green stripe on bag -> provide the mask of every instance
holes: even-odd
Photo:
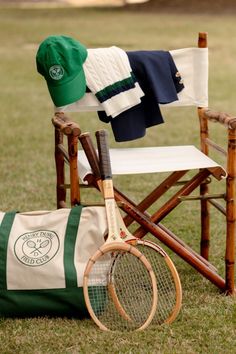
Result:
[[[0,289],[5,290],[7,289],[6,268],[7,258],[7,253],[8,243],[9,237],[16,213],[15,211],[11,211],[13,212],[9,212],[5,213],[4,217],[0,226],[0,278]]]
[[[0,290],[0,318],[20,318],[40,316],[59,317],[85,318],[89,316],[87,310],[83,295],[83,288],[66,288],[62,289],[51,289],[29,290]]]
[[[66,287],[76,287],[78,286],[77,281],[77,274],[74,262],[74,256],[76,239],[82,210],[83,206],[76,206],[72,208],[70,213],[68,219],[65,236],[64,247],[64,267],[65,275]]]

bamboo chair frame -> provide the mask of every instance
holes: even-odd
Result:
[[[142,238],[149,232],[173,251],[226,294],[236,295],[234,276],[235,268],[235,241],[236,219],[235,185],[236,177],[236,118],[225,113],[215,112],[207,108],[198,107],[198,113],[200,128],[200,135],[201,151],[208,156],[210,147],[226,156],[227,162],[227,176],[225,186],[225,193],[218,195],[210,195],[209,177],[216,172],[209,169],[201,169],[188,181],[158,210],[152,215],[148,214],[146,210],[171,187],[177,184],[188,171],[176,171],[172,173],[144,199],[138,206],[124,194],[115,187],[115,198],[126,215],[123,219],[128,227],[134,220],[140,225],[135,233],[135,237]],[[71,206],[81,203],[80,188],[78,181],[78,142],[81,131],[79,125],[72,121],[63,112],[55,114],[52,120],[55,130],[55,155],[57,182],[57,208],[66,207],[66,189],[70,188],[70,202]],[[162,219],[185,199],[199,199],[201,208],[201,231],[200,250],[199,254],[188,246],[175,234],[161,223]],[[225,273],[224,279],[218,274],[215,268],[209,261],[210,233],[210,206],[213,206],[225,216],[226,228]],[[226,129],[227,141],[227,147],[226,151],[209,137],[209,122],[217,122]],[[203,48],[207,47],[207,35],[199,32],[198,47]],[[86,177],[89,186],[98,188],[96,178],[92,174]],[[70,183],[66,185],[65,176],[65,161],[69,162],[70,174]],[[189,195],[200,186],[200,195],[196,198]],[[63,136],[67,136],[67,149],[63,144]],[[225,207],[218,203],[217,199],[225,200]]]

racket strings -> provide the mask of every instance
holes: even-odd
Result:
[[[148,273],[145,267],[141,265],[139,259],[126,253],[127,254],[119,255],[119,257],[123,257],[118,261],[114,262],[114,270],[110,273],[113,274],[114,272],[114,281],[112,281],[116,290],[117,297],[120,299],[120,302],[125,311],[129,314],[132,320],[139,322],[137,323],[143,322],[147,319],[147,315],[151,312],[150,311],[152,304],[152,285],[149,279]],[[128,272],[130,276],[125,276],[123,275]]]
[[[94,264],[89,274],[88,285],[89,285],[88,292],[90,303],[97,319],[110,330],[135,330],[142,326],[149,316],[153,305],[153,289],[149,273],[147,269],[140,260],[140,259],[127,252],[109,252],[100,257]]]
[[[179,280],[175,277],[175,273],[166,262],[166,258],[160,253],[156,250],[151,247],[142,244],[138,244],[137,247],[142,253],[147,258],[151,265],[157,280],[158,300],[157,310],[152,322],[154,324],[161,324],[165,322],[169,322],[172,317],[174,318],[177,316],[173,316],[175,312],[178,313],[180,306],[180,300],[181,295],[176,285]]]

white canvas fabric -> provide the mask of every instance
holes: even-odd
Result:
[[[0,225],[1,223],[5,213],[4,212],[0,212]]]
[[[178,100],[167,105],[172,106],[189,106],[208,107],[208,48],[185,48],[187,49],[182,49],[170,51],[176,65],[181,75],[182,81],[183,79],[184,88],[178,95]]]
[[[65,234],[69,214],[71,209],[61,209],[53,211],[44,211],[24,213],[16,213],[10,233],[7,248],[7,261],[6,268],[7,290],[26,290],[49,289],[60,289],[65,288],[64,250]],[[104,242],[104,237],[107,232],[107,228],[105,208],[101,207],[84,207],[82,211],[76,239],[74,257],[74,264],[77,275],[77,283],[78,287],[82,287],[84,270],[89,258]],[[0,212],[0,222],[6,213]]]
[[[182,78],[185,87],[178,95],[179,100],[165,105],[166,106],[191,106],[208,107],[208,48],[184,48],[170,51],[176,66]],[[101,111],[103,108],[95,96],[91,93],[86,93],[82,99],[72,104],[61,107],[54,107],[55,112],[66,112],[89,111]]]
[[[190,145],[185,146],[150,147],[138,148],[128,148],[110,149],[110,156],[113,175],[141,174],[148,173],[155,173],[176,171],[189,170],[203,168],[213,168],[220,167],[222,171],[222,175],[226,177],[226,171],[214,161],[208,157],[195,147],[195,146]],[[84,151],[79,151],[78,156],[79,172],[81,180],[84,181],[85,176],[91,172],[91,169],[85,155]]]

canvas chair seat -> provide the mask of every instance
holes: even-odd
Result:
[[[223,167],[207,156],[194,146],[188,145],[184,146],[149,147],[139,148],[128,148],[110,149],[110,154],[112,169],[114,175],[141,174],[157,173],[200,169],[204,168],[212,170],[212,174],[219,179],[227,177],[227,173]],[[78,155],[78,168],[81,181],[85,181],[87,175],[92,173],[91,168],[88,162],[85,152],[81,151]]]
[[[228,294],[235,294],[234,268],[235,258],[236,209],[235,198],[236,166],[236,151],[235,147],[236,135],[236,119],[226,114],[212,111],[208,109],[208,63],[207,37],[206,33],[199,33],[198,48],[187,48],[170,51],[172,56],[184,82],[184,88],[178,95],[178,101],[173,102],[167,106],[197,106],[200,125],[200,150],[191,145],[185,146],[173,146],[118,149],[111,149],[110,153],[113,173],[121,175],[137,174],[137,180],[143,174],[169,172],[168,176],[147,195],[141,202],[137,204],[121,191],[115,188],[115,197],[126,214],[124,218],[127,227],[134,221],[140,226],[135,232],[135,236],[142,238],[149,232],[168,247],[220,289]],[[55,128],[55,155],[57,175],[57,204],[58,208],[66,206],[66,189],[70,187],[70,198],[71,206],[80,203],[80,189],[78,183],[78,174],[84,183],[97,187],[97,178],[92,173],[84,153],[81,149],[77,152],[81,132],[79,125],[66,116],[65,112],[98,111],[102,108],[93,94],[87,93],[82,99],[64,107],[54,107],[53,123]],[[201,192],[197,198],[200,202],[201,235],[200,242],[200,253],[193,250],[180,238],[160,222],[185,199],[191,200],[191,193],[197,189]],[[225,252],[225,276],[219,275],[209,259],[210,229],[210,209],[213,206],[225,216],[226,233]],[[227,134],[227,146],[226,150],[210,139],[208,121],[218,122],[226,128]],[[151,215],[147,211],[155,202],[162,195],[174,185],[179,185],[179,190]],[[211,175],[219,180],[225,179],[225,193],[216,196],[210,193],[210,188],[209,184]],[[225,169],[208,156],[211,148],[227,157]],[[64,159],[68,161],[70,166],[70,184],[66,183]],[[181,180],[188,171],[195,171],[188,181]],[[68,151],[63,144],[63,136],[68,138]],[[220,199],[226,205],[224,206],[216,200]],[[88,143],[86,148],[83,144],[83,149],[88,150]]]

